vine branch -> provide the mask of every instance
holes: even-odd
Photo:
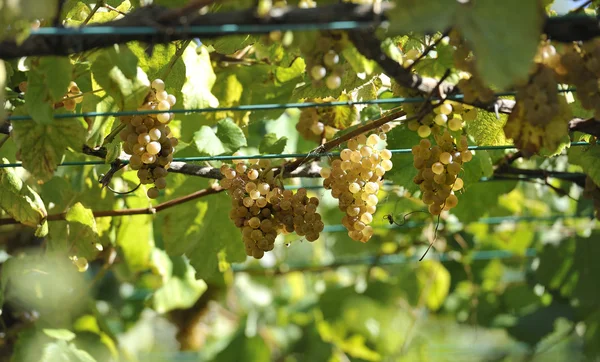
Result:
[[[188,195],[164,202],[153,207],[100,211],[92,211],[95,218],[107,217],[115,217],[137,215],[151,215],[172,207],[203,197],[221,192],[225,190],[222,187],[214,186],[194,192]],[[45,221],[56,221],[65,220],[67,214],[66,213],[49,214]],[[19,222],[13,218],[4,218],[0,220],[0,225],[20,224]]]
[[[0,59],[12,59],[27,56],[60,55],[68,55],[85,51],[133,41],[139,41],[153,44],[166,43],[176,40],[186,40],[196,38],[210,39],[224,35],[208,31],[202,32],[176,31],[175,26],[193,26],[234,24],[239,25],[325,23],[336,21],[355,21],[376,24],[386,20],[379,10],[390,10],[390,4],[384,3],[376,6],[341,3],[304,9],[292,7],[272,8],[266,16],[261,17],[256,14],[255,8],[235,11],[198,15],[200,9],[214,2],[213,0],[195,0],[183,7],[171,10],[160,6],[145,6],[132,11],[124,18],[90,26],[103,26],[120,28],[152,26],[159,30],[158,34],[119,34],[99,35],[75,34],[67,36],[59,36],[51,34],[33,34],[20,44],[13,40],[0,41]],[[585,41],[600,36],[600,24],[594,17],[579,14],[546,18],[543,31],[550,39],[560,42]],[[84,23],[91,19],[95,11],[105,3],[100,0]]]

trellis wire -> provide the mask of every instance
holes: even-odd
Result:
[[[393,98],[357,101],[337,101],[320,103],[316,102],[303,102],[276,104],[261,104],[245,105],[226,107],[183,109],[172,109],[168,113],[181,114],[206,113],[233,111],[262,111],[297,108],[299,109],[308,108],[312,108],[360,105],[391,104],[420,103],[426,100],[424,97],[398,97]],[[53,116],[56,119],[110,116],[116,117],[142,115],[149,115],[165,113],[164,111],[154,110],[137,110],[135,111],[93,112],[71,113],[57,114]],[[28,115],[13,115],[5,118],[9,121],[23,121],[33,119]],[[450,100],[460,100],[464,98],[464,94],[457,94],[444,98]],[[504,96],[515,95],[515,92],[498,92],[496,96]],[[559,93],[566,92],[576,92],[574,88],[557,90]],[[440,100],[440,97],[433,97],[429,100]]]
[[[274,31],[299,31],[322,30],[352,30],[371,26],[375,23],[371,21],[334,21],[325,23],[269,24],[237,24],[181,26],[162,28],[152,26],[140,27],[91,26],[81,27],[69,27],[65,28],[57,27],[47,27],[41,28],[31,31],[31,35],[58,36],[93,35],[168,35],[182,34],[191,35],[197,34],[208,35],[223,35],[243,33],[247,34],[264,33]]]
[[[218,161],[244,160],[255,159],[274,159],[297,158],[303,158],[309,156],[330,157],[336,157],[340,155],[340,152],[327,152],[323,153],[300,153],[278,154],[237,155],[225,156],[208,156],[188,157],[174,158],[173,161],[180,162],[195,162]],[[99,165],[108,165],[103,161],[71,161],[62,163],[57,166],[76,166]],[[469,150],[499,150],[516,149],[517,147],[513,145],[498,145],[496,146],[469,146]],[[4,164],[0,164],[0,168],[12,168],[23,167],[23,163],[8,163]],[[409,149],[390,149],[391,154],[408,154],[413,151]],[[590,146],[589,142],[571,142],[570,147],[581,146]],[[128,164],[127,159],[121,162]]]
[[[542,217],[534,216],[506,216],[481,218],[475,221],[469,222],[441,222],[442,225],[480,224],[493,225],[497,225],[506,222],[550,222],[567,219],[594,219],[593,213],[588,215],[554,215]],[[372,228],[377,229],[385,230],[389,229],[418,228],[425,226],[429,223],[427,222],[408,221],[401,225],[391,224],[377,225]],[[340,225],[325,225],[323,232],[331,233],[340,232],[346,232],[347,230],[343,225],[339,224]],[[402,220],[397,221],[401,222]]]
[[[360,265],[396,265],[419,262],[421,255],[407,256],[400,254],[391,254],[389,255],[374,255],[339,258],[332,262],[324,264],[300,263],[287,263],[281,266],[270,268],[266,268],[236,264],[232,265],[232,272],[264,272],[291,271],[298,270],[307,271],[311,268],[321,268]],[[495,260],[519,258],[534,258],[537,254],[536,250],[532,248],[528,248],[521,254],[505,250],[482,250],[469,253],[469,258],[476,261]],[[456,257],[449,253],[438,253],[434,258],[444,263],[445,262],[455,261]]]

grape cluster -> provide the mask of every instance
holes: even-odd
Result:
[[[560,64],[556,66],[555,70],[559,77],[559,82],[573,84],[577,89],[576,95],[585,109],[592,110],[596,119],[600,119],[600,87],[599,83],[600,77],[600,39],[595,39],[579,45],[575,44],[567,49],[564,54],[560,57]],[[547,47],[548,58],[553,60],[555,56],[551,48]]]
[[[125,127],[120,133],[120,137],[123,142],[123,151],[130,156],[129,165],[133,170],[137,170],[137,176],[142,184],[155,184],[146,191],[149,198],[157,198],[160,190],[166,188],[166,178],[170,164],[173,159],[174,147],[178,145],[178,140],[172,136],[168,124],[174,118],[174,114],[169,112],[176,102],[176,97],[166,92],[163,80],[157,79],[152,82],[152,88],[139,110],[157,110],[163,113],[148,115],[124,116],[119,118]]]
[[[342,82],[341,77],[343,75],[344,69],[340,62],[341,58],[339,53],[343,50],[342,33],[336,32],[321,32],[318,36],[315,45],[310,49],[304,49],[306,64],[315,87],[323,86],[323,82],[328,89],[333,90],[339,88]]]
[[[284,190],[274,185],[274,174],[269,160],[250,160],[249,164],[236,160],[234,169],[227,165],[221,166],[220,170],[224,177],[220,182],[221,186],[227,189],[232,201],[232,207],[229,216],[236,226],[241,229],[246,254],[257,259],[263,258],[265,252],[273,249],[275,240],[278,234],[282,232],[294,232],[311,242],[317,240],[324,227],[321,216],[317,211],[319,200],[313,197],[308,199],[306,189],[299,189],[295,194],[290,190]]]
[[[337,113],[337,107],[312,107],[302,109],[298,122],[296,125],[296,129],[305,139],[319,143],[323,139],[327,140],[332,139],[336,132],[349,126],[358,120],[358,109],[354,106],[349,107],[344,107],[343,114]],[[332,97],[307,99],[306,102],[323,103],[337,101]],[[345,95],[338,100],[349,99]]]
[[[367,137],[363,134],[348,141],[347,148],[341,151],[340,158],[331,161],[331,168],[322,168],[321,175],[324,179],[323,184],[326,189],[331,189],[333,197],[339,200],[339,209],[347,214],[342,218],[342,224],[347,228],[349,237],[356,241],[366,242],[373,236],[373,229],[371,225],[378,201],[377,194],[383,184],[382,178],[386,172],[392,169],[391,153],[388,149],[378,150],[374,147],[382,140],[376,133]]]
[[[593,181],[591,177],[587,176],[585,181],[585,185],[583,193],[584,197],[592,200],[594,206],[596,218],[600,221],[600,187]]]
[[[517,87],[516,104],[508,118],[504,131],[508,138],[512,138],[517,146],[527,157],[540,152],[541,148],[553,152],[558,148],[563,139],[568,133],[567,123],[570,118],[569,110],[563,96],[556,92],[558,86],[554,71],[545,64],[537,64],[535,69],[527,84]]]
[[[458,176],[463,164],[470,161],[473,156],[468,147],[467,137],[462,136],[455,145],[455,140],[449,132],[445,131],[442,135],[435,137],[436,144],[434,147],[428,139],[422,139],[418,145],[413,146],[412,150],[414,167],[419,170],[413,181],[419,186],[422,193],[422,201],[429,206],[429,212],[433,215],[438,215],[444,210],[448,210],[458,205],[458,200],[454,192],[463,189],[463,180]]]
[[[273,211],[276,219],[287,233],[296,232],[297,235],[304,236],[307,241],[312,242],[319,238],[319,234],[324,228],[324,224],[319,213],[317,213],[317,208],[319,204],[318,198],[314,197],[308,197],[306,189],[300,188],[295,194],[290,190],[281,191],[281,188],[275,188],[269,197],[269,201],[273,206]]]
[[[433,134],[439,134],[446,127],[452,131],[460,131],[463,127],[463,122],[473,120],[477,117],[477,110],[457,102],[449,101],[444,101],[441,105],[437,105],[433,108],[434,112],[427,114],[419,119],[414,119],[408,122],[407,126],[412,131],[416,131],[420,137],[426,138]],[[393,83],[392,90],[395,96],[402,97],[415,97],[420,96],[418,92],[401,87],[397,83]],[[414,115],[421,111],[423,103],[408,103],[403,105],[404,111],[409,115]]]

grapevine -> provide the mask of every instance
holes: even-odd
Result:
[[[517,88],[516,104],[508,119],[504,129],[506,136],[513,139],[515,143],[523,152],[526,157],[538,153],[543,149],[553,152],[557,149],[562,141],[567,135],[567,125],[570,115],[566,101],[563,96],[556,94],[558,86],[554,70],[544,63],[537,63],[528,83]],[[541,57],[542,62],[548,57]]]
[[[348,141],[347,147],[341,151],[340,158],[331,161],[331,168],[322,168],[321,175],[324,179],[323,184],[326,189],[330,189],[333,197],[339,200],[339,209],[347,214],[342,218],[342,224],[347,228],[349,237],[356,241],[367,242],[373,235],[372,221],[379,201],[377,194],[383,184],[382,178],[386,172],[392,169],[391,152],[386,149],[379,150],[374,147],[382,140],[377,133],[367,136],[362,134]]]
[[[319,143],[323,140],[328,140],[332,139],[337,131],[344,129],[353,124],[358,118],[358,109],[354,106],[341,108],[335,107],[314,107],[302,109],[298,122],[296,125],[296,129],[305,139]],[[337,101],[333,96],[321,99],[306,99],[307,102],[323,103]],[[347,95],[343,95],[337,100],[348,99]]]
[[[152,81],[152,88],[139,110],[158,110],[164,113],[141,116],[142,115],[119,117],[124,128],[120,133],[120,137],[123,142],[123,151],[130,156],[129,165],[133,170],[137,170],[137,175],[141,184],[155,184],[147,190],[147,196],[153,199],[159,197],[159,191],[167,187],[166,178],[170,164],[173,159],[174,147],[178,145],[178,140],[171,135],[171,131],[168,125],[174,116],[169,110],[176,104],[176,98],[165,90],[165,83],[159,79]]]
[[[418,145],[412,146],[413,166],[419,170],[413,181],[419,186],[422,193],[422,201],[429,206],[429,212],[433,215],[440,215],[442,211],[451,209],[459,203],[455,193],[463,188],[464,182],[458,175],[464,163],[469,162],[473,157],[472,153],[468,148],[468,142],[466,136],[461,136],[459,140],[455,140],[449,132],[445,131],[442,135],[435,137],[436,144],[434,147],[428,139],[422,139]]]
[[[295,232],[310,242],[317,240],[324,227],[321,216],[317,211],[319,200],[314,197],[308,198],[306,189],[300,188],[295,194],[290,190],[285,190],[275,185],[274,173],[269,160],[253,160],[248,164],[236,160],[234,169],[225,164],[219,168],[224,177],[220,182],[221,186],[227,190],[231,198],[232,209],[229,214],[229,218],[241,231],[246,254],[257,259],[263,258],[265,252],[273,250],[275,240],[280,233],[290,233]]]
[[[341,86],[344,69],[342,65],[342,59],[340,54],[344,47],[344,34],[339,32],[320,32],[317,37],[316,42],[303,50],[306,63],[306,68],[310,76],[315,87],[319,87],[324,85],[331,90],[337,89]]]

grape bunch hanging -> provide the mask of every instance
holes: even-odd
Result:
[[[306,69],[309,70],[309,74],[313,81],[313,86],[318,87],[324,85],[331,90],[337,89],[341,86],[344,69],[340,62],[340,54],[345,45],[343,40],[344,34],[340,32],[322,32],[317,36],[316,43],[310,43],[308,48],[303,49],[304,57],[307,64]]]
[[[166,188],[166,178],[170,164],[173,159],[173,152],[179,141],[172,135],[168,124],[174,118],[174,114],[169,112],[176,102],[176,98],[165,90],[165,83],[159,79],[152,81],[152,89],[147,96],[143,104],[138,110],[140,111],[157,110],[161,112],[157,114],[129,116],[120,117],[121,122],[125,127],[120,133],[120,137],[123,142],[123,151],[130,156],[129,165],[133,170],[137,170],[137,175],[141,184],[155,184],[147,190],[147,196],[152,199],[159,197],[159,190]]]
[[[224,177],[220,182],[221,186],[227,190],[231,198],[232,207],[229,216],[233,222],[241,231],[246,254],[257,259],[263,258],[265,252],[273,250],[276,237],[281,233],[295,233],[310,242],[317,240],[324,227],[321,216],[317,211],[319,200],[315,197],[308,197],[306,189],[301,188],[295,193],[290,190],[284,190],[275,184],[274,172],[269,160],[253,160],[248,164],[236,160],[234,169],[227,165],[221,166],[220,170]]]
[[[341,151],[340,158],[331,161],[331,168],[322,168],[321,175],[324,179],[323,184],[325,188],[331,190],[333,197],[339,200],[339,209],[347,214],[342,218],[342,224],[346,227],[350,238],[357,241],[366,242],[373,236],[373,229],[370,225],[379,200],[377,194],[383,184],[382,178],[387,171],[391,170],[393,165],[391,160],[392,154],[388,149],[377,150],[375,146],[380,142],[381,137],[375,133],[368,136],[362,135],[349,140],[345,149]]]
[[[455,145],[455,140],[449,132],[445,131],[442,135],[435,136],[436,143],[434,147],[428,139],[422,139],[418,145],[413,146],[412,150],[414,167],[419,170],[413,181],[419,186],[422,193],[422,201],[429,206],[429,212],[433,215],[440,215],[443,210],[449,210],[458,204],[458,200],[454,192],[463,189],[463,180],[458,175],[464,163],[469,162],[473,157],[472,153],[468,148],[467,136],[462,136]]]

